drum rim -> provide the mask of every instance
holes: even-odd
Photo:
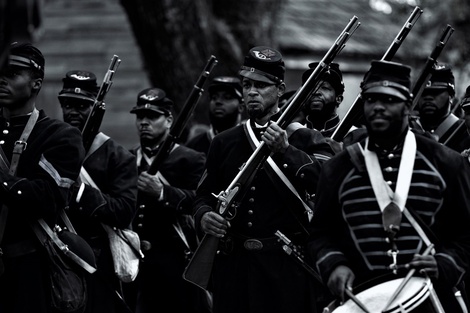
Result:
[[[409,310],[413,310],[423,303],[427,299],[429,298],[431,288],[433,288],[431,280],[429,277],[415,276],[412,278],[417,278],[423,281],[423,287],[421,288],[407,299],[401,303],[403,309]],[[391,282],[395,280],[403,280],[405,277],[397,277],[394,275],[382,275],[384,276],[379,276],[367,281],[360,284],[355,287],[355,289],[359,290],[355,295],[359,295],[360,293],[379,285]],[[323,309],[323,313],[333,312],[341,306],[347,304],[345,303],[351,304],[354,302],[350,299],[346,300],[343,304],[337,299],[335,299],[328,304],[328,306]],[[398,304],[383,312],[386,313],[400,313],[401,309],[399,304]],[[370,284],[376,281],[380,281],[373,285]],[[370,287],[361,289],[368,286]],[[393,279],[386,279],[391,278]]]

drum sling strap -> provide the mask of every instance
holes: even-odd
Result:
[[[268,157],[266,162],[263,167],[265,171],[272,181],[274,185],[282,194],[286,194],[290,197],[289,201],[293,201],[293,206],[298,207],[302,207],[304,210],[302,216],[307,215],[307,222],[310,222],[313,216],[313,211],[304,200],[300,196],[295,188],[289,180],[281,170],[276,164],[271,157]],[[245,122],[244,125],[244,129],[251,147],[254,151],[260,145],[260,141],[257,139],[249,122]],[[304,227],[304,222],[301,221],[296,213],[291,210],[291,211],[303,230],[307,235],[309,234],[308,230]],[[286,189],[289,191],[286,193]]]

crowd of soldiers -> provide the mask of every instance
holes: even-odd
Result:
[[[63,87],[57,94],[64,121],[52,119],[35,103],[44,78],[45,60],[40,50],[29,43],[12,43],[7,60],[0,70],[0,195],[2,206],[0,216],[0,243],[4,272],[0,276],[0,313],[51,312],[47,257],[30,224],[41,217],[53,228],[60,210],[64,210],[78,233],[92,247],[98,271],[87,276],[87,304],[79,312],[183,312],[187,313],[306,312],[373,312],[398,309],[407,312],[467,312],[470,279],[470,133],[470,85],[461,101],[456,98],[454,76],[450,64],[434,64],[431,77],[416,102],[412,93],[412,67],[398,62],[373,60],[361,83],[362,117],[341,141],[330,138],[342,120],[336,111],[343,101],[345,87],[340,64],[332,62],[287,127],[279,126],[283,114],[296,99],[285,83],[286,68],[281,52],[269,46],[255,46],[248,51],[238,74],[210,78],[209,88],[209,126],[182,142],[174,142],[155,174],[150,170],[176,119],[173,101],[166,91],[156,86],[139,91],[131,109],[140,143],[130,151],[102,132],[97,133],[90,147],[83,146],[82,134],[100,89],[94,73],[87,68],[64,72]],[[102,224],[121,229],[130,228],[139,234],[143,256],[136,280],[124,283],[116,277],[107,233]],[[197,269],[196,252],[210,258],[210,273],[199,272],[208,282],[202,287],[185,273],[189,264]],[[304,85],[320,62],[312,62],[301,77]],[[216,244],[206,255],[197,249],[210,240]]]

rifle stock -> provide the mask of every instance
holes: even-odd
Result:
[[[330,137],[336,141],[342,141],[345,136],[349,131],[354,124],[359,121],[359,120],[362,115],[362,100],[359,94],[349,108],[345,115],[341,120],[338,126]],[[404,24],[399,32],[383,56],[381,60],[387,61],[391,61],[395,55],[401,45],[421,15],[423,10],[416,6],[407,20]]]
[[[213,68],[218,62],[215,56],[211,55],[197,81],[186,100],[185,103],[172,126],[167,136],[161,145],[154,159],[150,165],[147,172],[153,176],[157,173],[160,166],[168,156],[170,153],[174,144],[178,141],[192,113],[197,105],[204,90],[203,89],[204,84]]]
[[[322,76],[328,69],[329,65],[344,47],[351,36],[360,25],[356,16],[353,16],[347,25],[341,33],[302,87],[296,93],[294,97],[282,114],[276,122],[280,127],[285,129],[295,116],[305,102],[317,87]],[[238,197],[243,194],[243,190],[254,175],[259,167],[269,156],[271,152],[268,146],[261,142],[248,160],[245,165],[227,188],[216,196],[218,200],[216,210],[221,216],[227,216],[232,208],[237,206]],[[183,274],[184,279],[204,289],[207,289],[215,256],[218,248],[219,238],[208,234],[205,234]]]
[[[82,133],[83,143],[86,151],[88,152],[96,135],[98,134],[104,115],[105,111],[105,105],[104,100],[106,95],[111,87],[113,77],[121,61],[117,55],[114,55],[111,60],[111,62],[105,75],[93,105],[90,113],[87,119],[83,128]]]

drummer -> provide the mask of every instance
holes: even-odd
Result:
[[[345,288],[353,293],[358,285],[380,277],[384,280],[391,280],[403,277],[413,268],[416,276],[425,277],[431,281],[445,312],[464,312],[455,295],[455,288],[463,278],[469,266],[470,252],[470,199],[469,195],[470,183],[468,164],[457,152],[409,130],[408,119],[412,97],[410,90],[411,67],[402,64],[385,61],[373,61],[361,84],[361,95],[364,101],[363,112],[369,136],[337,155],[324,165],[318,184],[315,215],[312,221],[313,227],[309,247],[324,282],[335,296],[342,301],[348,300]],[[435,247],[430,253],[424,252],[431,243]],[[435,305],[436,301],[429,300],[430,304]]]

